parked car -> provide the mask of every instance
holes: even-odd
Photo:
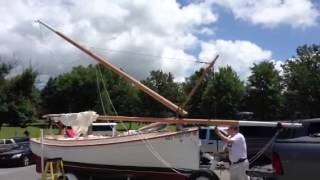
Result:
[[[27,166],[31,163],[33,162],[33,155],[30,148],[29,142],[29,138],[12,138],[10,139],[4,139],[0,140],[0,164],[3,165],[14,165]]]
[[[216,153],[223,152],[223,148],[224,144],[222,140],[218,137],[214,131],[215,126],[200,126],[199,129],[199,131],[200,147],[201,152],[206,153],[214,154]],[[225,135],[227,135],[227,127],[219,127],[220,132],[221,132]]]
[[[271,139],[274,136],[278,129],[277,128],[267,127],[246,126],[240,126],[240,131],[244,136],[246,140],[247,148],[247,154],[249,159],[257,154]],[[264,164],[271,163],[271,145],[261,156],[256,162],[256,163],[260,164]]]
[[[297,122],[302,123],[303,127],[296,129],[284,129],[279,135],[277,140],[273,143],[272,152],[272,168],[267,174],[265,171],[258,169],[254,172],[254,177],[264,177],[275,178],[279,180],[309,179],[317,179],[317,177],[320,177],[320,172],[316,170],[318,170],[320,159],[320,118],[315,119],[310,119],[294,121]],[[249,174],[253,172],[249,172]]]

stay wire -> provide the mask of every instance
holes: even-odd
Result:
[[[279,134],[282,130],[283,129],[279,129],[274,135],[268,142],[265,146],[261,148],[261,150],[256,153],[251,159],[250,157],[249,163],[251,164],[253,163],[262,156],[271,145],[275,140]]]
[[[148,139],[140,132],[137,133],[137,134],[142,140],[142,141],[146,146],[149,151],[161,162],[167,167],[171,169],[172,171],[184,176],[186,175],[182,173],[180,173],[178,168],[175,168],[160,155]],[[118,116],[118,114],[113,104],[108,91],[106,88],[104,80],[102,77],[102,74],[100,69],[98,65],[98,71],[100,75],[101,80],[103,85],[104,90],[106,91],[108,100],[109,100],[112,107],[116,115]],[[101,92],[102,91],[98,90],[99,95],[102,105],[104,106],[101,93]],[[126,125],[121,121],[120,120],[121,125],[125,128],[128,133],[129,131]],[[103,109],[104,113],[106,113],[105,108],[103,107]],[[100,87],[99,84],[98,86]],[[98,78],[97,79],[98,81]]]
[[[91,46],[92,49],[98,49],[103,50],[108,52],[112,52],[116,53],[125,54],[137,56],[142,56],[154,58],[159,59],[163,59],[176,60],[191,61],[196,63],[209,64],[211,63],[204,60],[185,59],[181,58],[169,57],[164,57],[151,54],[136,52],[132,51],[120,50],[116,50],[107,48],[103,48],[95,47]]]

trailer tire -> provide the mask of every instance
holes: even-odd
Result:
[[[63,176],[59,176],[58,178],[57,176],[57,180],[64,180],[64,177]],[[65,175],[65,180],[69,180],[70,179],[66,176]]]
[[[211,171],[207,169],[200,169],[202,170],[197,170],[192,173],[188,180],[219,180],[218,176],[214,173]]]

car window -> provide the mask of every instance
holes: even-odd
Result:
[[[5,144],[12,144],[12,141],[10,140],[5,140]]]
[[[16,143],[24,142],[28,142],[29,140],[29,138],[27,137],[21,137],[17,138],[13,138]]]
[[[308,135],[312,135],[319,134],[320,132],[320,123],[310,123],[308,130]]]
[[[199,132],[199,138],[202,139],[206,139],[207,133],[207,129],[200,129]]]
[[[220,139],[214,131],[215,130],[210,130],[209,133],[210,131],[209,138],[211,140],[216,140]]]
[[[4,140],[2,138],[0,141],[0,144],[4,144]]]

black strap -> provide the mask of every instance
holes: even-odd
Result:
[[[233,164],[237,164],[245,161],[246,160],[248,159],[246,158],[241,158],[237,161],[232,163]]]

